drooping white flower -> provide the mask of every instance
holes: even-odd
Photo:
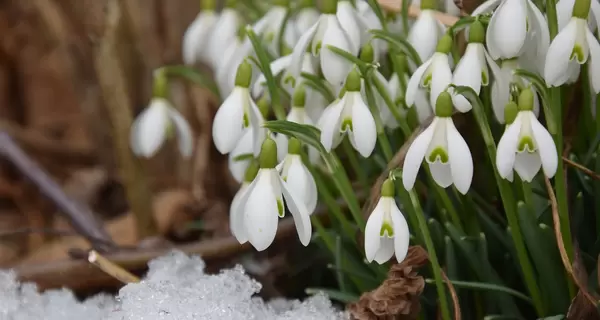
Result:
[[[215,24],[218,19],[218,15],[215,13],[214,8],[208,8],[204,7],[202,10],[188,27],[183,36],[183,46],[182,50],[183,54],[183,62],[188,65],[190,65],[201,62],[211,63],[208,47],[209,49],[208,43]]]
[[[251,162],[252,158],[246,156],[253,155],[253,127],[251,126],[243,130],[241,138],[234,149],[228,154],[228,167],[233,177],[237,182],[242,183],[246,171]]]
[[[407,255],[410,237],[408,225],[402,213],[399,209],[394,198],[395,193],[393,180],[387,179],[382,186],[381,196],[375,208],[368,218],[365,230],[365,253],[366,259],[370,262],[374,260],[380,264],[387,262],[395,253],[398,263],[402,262]]]
[[[226,7],[221,12],[218,19],[213,27],[213,32],[211,33],[208,45],[208,53],[210,57],[211,65],[215,68],[222,63],[223,54],[228,46],[238,37],[238,33],[241,25],[241,18],[235,9],[231,7]]]
[[[369,40],[369,35],[368,33],[369,27],[364,20],[358,13],[356,9],[349,0],[340,0],[338,3],[338,7],[336,15],[339,21],[341,26],[348,36],[352,46],[352,52],[358,52],[363,45]]]
[[[438,185],[445,188],[453,184],[460,193],[466,194],[470,187],[473,175],[473,160],[468,146],[456,128],[451,118],[452,110],[452,98],[448,92],[444,92],[439,95],[436,105],[436,116],[428,128],[423,131],[412,143],[407,152],[403,168],[402,177],[404,186],[408,191],[413,187],[420,167],[424,159],[428,164],[433,178]]]
[[[285,216],[285,205],[292,215],[301,243],[306,246],[310,241],[312,229],[309,213],[304,203],[280,176],[276,169],[277,157],[276,143],[268,137],[263,143],[260,158],[260,168],[253,182],[249,185],[237,204],[239,209],[232,212],[232,227],[236,234],[236,238],[242,243],[247,239],[258,251],[262,251],[269,247],[275,238],[277,230],[278,219]]]
[[[300,141],[294,138],[290,138],[287,153],[282,162],[276,167],[282,178],[287,184],[291,193],[304,203],[309,214],[312,214],[316,208],[318,198],[316,182],[311,174],[302,161],[300,153],[302,147]]]
[[[449,53],[451,49],[452,41],[450,36],[446,35],[440,39],[435,54],[415,70],[408,82],[405,97],[407,106],[410,107],[414,104],[418,96],[418,91],[425,91],[425,87],[430,89],[429,99],[430,105],[434,106],[440,93],[444,91],[452,81],[452,72],[450,66],[450,58]]]
[[[192,132],[185,118],[173,107],[169,101],[163,98],[154,97],[150,102],[149,106],[136,118],[132,125],[130,136],[130,142],[132,150],[136,155],[149,158],[153,156],[158,150],[165,140],[169,138],[175,131],[180,152],[185,157],[190,157],[193,149],[193,139]]]
[[[229,211],[230,215],[229,219],[230,223],[230,229],[235,238],[241,243],[246,243],[248,239],[244,230],[244,226],[241,219],[236,219],[243,212],[243,208],[241,205],[241,201],[244,197],[248,189],[248,188],[256,177],[259,169],[258,161],[255,158],[248,161],[249,165],[247,166],[242,174],[241,185],[232,200]]]
[[[301,35],[307,31],[318,21],[320,14],[319,10],[315,6],[314,0],[310,0],[306,1],[302,1],[299,5],[300,9],[298,11],[294,20],[295,31]]]
[[[495,60],[502,59],[511,59],[519,56],[526,51],[530,50],[542,55],[547,50],[549,42],[549,32],[544,16],[541,12],[531,0],[488,0],[482,4],[472,12],[472,16],[478,15],[491,12],[495,9],[488,26],[486,36],[486,42],[490,56]]]
[[[594,35],[590,30],[587,21],[589,6],[586,10],[578,9],[576,1],[572,17],[568,23],[557,35],[553,40],[547,52],[544,71],[544,77],[548,86],[559,86],[567,82],[571,75],[579,69],[581,64],[588,62],[589,70],[588,74],[591,86],[595,94],[600,93],[600,45]]]
[[[330,50],[329,46],[338,48],[346,51],[354,55],[358,54],[358,50],[346,32],[342,27],[336,14],[337,10],[337,1],[328,0],[323,2],[323,12],[316,23],[313,25],[301,36],[293,49],[292,58],[289,69],[290,74],[295,78],[300,77],[304,54],[309,47],[312,54],[319,57],[320,67],[325,78],[328,81],[337,89],[342,86],[346,76],[352,67],[352,63]]]
[[[290,94],[292,94],[294,87],[304,81],[303,77],[296,78],[288,72],[292,59],[292,55],[287,55],[274,60],[270,65],[271,72],[275,78],[281,73],[281,87],[285,89]],[[305,53],[302,61],[301,72],[315,75],[317,73],[313,64],[310,53]],[[265,76],[261,73],[255,82],[252,89],[252,93],[255,97],[260,96],[267,86]]]
[[[443,37],[446,30],[445,26],[440,21],[436,19],[434,10],[435,6],[434,1],[424,0],[426,1],[421,1],[421,13],[411,28],[408,35],[408,42],[412,45],[419,55],[421,61],[427,61],[436,51],[436,47],[441,38]]]
[[[253,27],[254,30],[257,35],[262,37],[267,44],[269,49],[273,52],[278,52],[281,44],[278,42],[284,21],[288,11],[289,1],[279,1],[278,3],[274,3],[264,15],[264,16],[255,23]],[[291,27],[290,30],[294,30]]]
[[[455,85],[471,87],[479,95],[482,86],[488,86],[490,79],[490,72],[496,80],[500,75],[500,70],[495,61],[488,54],[483,44],[485,37],[485,31],[483,26],[480,21],[475,21],[471,26],[469,34],[469,43],[463,56],[455,68],[452,81]],[[462,112],[469,112],[472,108],[471,104],[463,95],[453,95],[453,102],[456,109]]]
[[[252,99],[248,88],[250,84],[252,73],[252,66],[245,60],[238,68],[236,79],[236,85],[232,92],[224,101],[218,110],[214,118],[212,132],[213,140],[218,151],[224,154],[231,152],[236,146],[242,135],[244,129],[252,126],[253,142],[253,150],[256,157],[260,151],[260,147],[266,135],[266,131],[262,126],[264,120],[260,111],[255,103]]]
[[[326,108],[318,122],[318,126],[321,131],[321,142],[327,151],[337,147],[347,133],[352,146],[364,157],[369,157],[375,146],[377,138],[376,128],[374,119],[368,107],[364,102],[360,91],[361,87],[361,78],[357,70],[355,69],[351,71],[345,84],[345,92],[342,98],[335,101]]]
[[[569,22],[573,14],[573,9],[575,5],[576,1],[574,0],[561,0],[556,3],[556,5],[558,28],[559,31],[563,29]],[[590,10],[588,14],[587,19],[590,30],[595,30],[600,22],[600,3],[597,1],[590,1]]]
[[[554,176],[557,170],[558,162],[558,155],[556,147],[550,134],[540,123],[532,111],[533,107],[533,93],[526,89],[521,92],[518,107],[519,111],[512,123],[508,124],[505,131],[498,144],[496,159],[496,164],[500,177],[512,181],[513,177],[513,170],[518,174],[523,181],[531,182],[541,167],[545,175],[550,178]],[[506,111],[510,111],[509,106]],[[507,119],[508,122],[513,119]]]
[[[315,125],[311,118],[307,114],[305,109],[307,94],[306,88],[304,85],[296,86],[292,100],[292,105],[286,119],[288,121],[300,124]],[[274,139],[277,143],[278,151],[278,161],[283,161],[288,153],[288,136],[281,134],[276,134]],[[319,162],[320,158],[319,152],[313,146],[308,146],[308,156],[311,163],[315,164]]]
[[[520,67],[520,63],[518,59],[511,59],[507,60],[502,60],[500,66],[500,73],[494,75],[494,79],[492,80],[491,95],[491,100],[494,114],[499,123],[505,123],[504,111],[505,107],[511,99],[511,94],[510,90],[511,86],[515,86],[520,89],[529,88],[534,94],[534,106],[533,111],[537,117],[539,113],[540,105],[536,90],[529,81],[514,74],[515,70]]]

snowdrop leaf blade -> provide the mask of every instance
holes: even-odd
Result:
[[[399,38],[389,33],[382,30],[370,30],[374,38],[381,39],[385,41],[391,46],[400,51],[406,54],[414,64],[419,66],[423,64],[418,53],[414,48],[407,40]]]
[[[349,62],[356,65],[360,68],[366,68],[367,64],[351,53],[347,51],[331,45],[328,45],[327,48],[334,53],[339,56],[345,59]]]
[[[258,65],[262,72],[265,77],[270,96],[272,101],[279,101],[279,93],[278,86],[271,69],[271,59],[270,59],[266,49],[261,42],[254,31],[250,27],[246,31],[248,37],[254,49],[257,58],[259,63]]]
[[[335,100],[335,96],[330,87],[329,83],[322,78],[313,74],[302,72],[301,76],[304,80],[304,84],[308,85],[313,89],[317,91],[321,94],[326,98],[329,103]]]

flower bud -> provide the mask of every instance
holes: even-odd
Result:
[[[268,137],[263,141],[259,158],[260,169],[272,169],[276,167],[277,163],[277,146],[275,141],[272,138]]]
[[[359,72],[356,67],[352,69],[352,71],[348,74],[345,85],[345,90],[351,92],[353,92],[360,91],[361,87],[361,76]]]
[[[534,98],[533,93],[529,88],[522,90],[519,96],[518,101],[518,107],[520,111],[529,111],[533,110]]]
[[[435,113],[437,117],[450,117],[452,116],[453,106],[451,95],[447,92],[445,91],[440,93],[436,101],[435,109]]]
[[[367,63],[372,63],[374,60],[374,49],[371,43],[369,41],[368,43],[364,45],[361,49],[360,56],[360,60]]]
[[[384,197],[392,197],[392,199],[395,195],[395,188],[394,181],[388,178],[388,179],[385,180],[381,188],[381,196]]]
[[[302,147],[302,146],[301,142],[297,139],[293,137],[290,137],[288,141],[288,154],[293,154],[297,155],[301,153]]]
[[[449,34],[445,34],[437,43],[436,52],[438,52],[446,54],[450,53],[452,48],[453,43],[453,39],[452,38]]]
[[[477,20],[471,24],[469,32],[469,43],[483,43],[485,39],[485,29],[483,25],[480,21]]]
[[[235,80],[235,87],[249,88],[251,82],[252,76],[252,67],[250,63],[246,60],[244,60],[238,67]]]

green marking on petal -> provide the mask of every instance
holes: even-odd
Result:
[[[432,150],[428,157],[428,161],[431,163],[438,161],[439,161],[443,164],[445,164],[448,162],[449,158],[447,151],[441,147],[436,147],[436,148]]]
[[[314,55],[319,55],[320,52],[322,47],[322,42],[320,41],[318,41],[315,47],[315,50]]]
[[[167,139],[171,139],[175,137],[176,133],[175,127],[173,122],[169,120],[166,125],[165,128],[165,135]]]
[[[293,87],[295,87],[296,83],[296,79],[290,74],[286,74],[283,80],[284,84],[289,84]]]
[[[349,131],[347,130],[352,131],[353,129],[352,119],[348,118],[344,119],[341,125],[341,131],[344,132]]]
[[[483,71],[482,70],[481,76],[482,80],[482,84],[483,86],[487,86],[489,83],[489,77],[487,72]]]
[[[517,150],[519,153],[524,152],[526,149],[528,153],[532,153],[536,151],[535,144],[532,137],[528,136],[522,136],[520,140],[518,145]]]
[[[425,87],[429,87],[431,83],[432,77],[432,73],[427,73],[429,74],[426,74],[422,82],[422,85]]]
[[[576,59],[579,64],[583,64],[585,61],[585,55],[580,45],[576,44],[575,44],[572,52],[570,58],[571,60]]]
[[[246,112],[244,112],[243,117],[243,127],[245,128],[249,127],[250,123],[248,115]]]
[[[391,238],[394,236],[394,231],[392,226],[389,222],[385,221],[384,221],[381,227],[380,232],[380,237],[388,236],[386,237]]]
[[[283,202],[281,199],[277,199],[277,208],[279,217],[283,218],[285,215],[284,207]]]
[[[267,32],[264,37],[265,42],[270,43],[275,39],[275,33],[271,31],[272,32]]]

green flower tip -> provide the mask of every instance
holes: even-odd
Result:
[[[216,0],[201,0],[200,3],[200,7],[202,11],[214,11],[216,8]]]
[[[573,7],[572,16],[573,17],[582,19],[587,20],[589,13],[591,5],[591,0],[575,0],[575,3]]]
[[[364,45],[361,49],[360,54],[360,60],[367,63],[372,63],[374,60],[375,52],[374,54],[374,49],[370,41],[368,43]]]
[[[270,107],[270,102],[267,94],[264,94],[256,103],[259,110],[262,116],[266,119],[268,115]]]
[[[338,0],[322,0],[321,3],[321,12],[324,14],[336,14],[337,12],[337,4]]]
[[[516,118],[517,115],[519,110],[517,104],[513,101],[511,101],[505,105],[504,114],[506,124],[512,124]]]
[[[253,158],[249,162],[249,164],[245,172],[244,178],[243,182],[252,182],[255,178],[256,177],[259,170],[259,164],[257,160]]]
[[[298,3],[298,8],[302,9],[303,8],[310,8],[315,7],[315,0],[299,0]]]
[[[277,163],[277,147],[276,143],[271,137],[267,137],[262,144],[259,159],[260,169],[272,169],[276,167]]]
[[[381,196],[384,197],[394,197],[395,195],[395,188],[394,181],[389,178],[385,180],[381,188]]]
[[[290,1],[288,0],[273,0],[273,4],[274,6],[289,7]]]
[[[519,96],[518,101],[518,106],[519,110],[525,111],[529,111],[533,110],[534,98],[533,92],[529,89],[528,88],[523,90],[522,90]]]
[[[437,9],[437,5],[436,0],[422,0],[420,4],[420,9],[423,10],[435,10]]]
[[[344,88],[347,91],[353,92],[360,91],[361,87],[361,76],[359,72],[356,67],[352,69],[352,71],[348,74]]]
[[[252,67],[250,63],[246,60],[244,60],[238,67],[235,80],[235,86],[238,87],[249,88],[251,82],[252,76]]]
[[[449,34],[445,34],[437,43],[436,52],[438,52],[446,54],[450,53],[452,48],[453,43],[453,39]]]
[[[469,43],[483,43],[485,39],[485,29],[482,23],[478,20],[477,20],[471,24],[469,32]]]
[[[441,117],[452,117],[453,105],[451,96],[448,92],[444,91],[444,92],[440,93],[436,101],[435,110],[436,116]]]
[[[153,77],[154,75],[153,84],[153,97],[162,98],[168,98],[168,94],[169,88],[168,78],[166,72],[162,69],[158,69],[154,72]]]
[[[301,84],[294,89],[292,100],[292,106],[295,107],[304,107],[305,105],[306,97],[306,93],[305,86]]]
[[[288,141],[288,154],[293,154],[297,155],[301,153],[302,147],[301,142],[297,139],[293,137],[290,137]]]

